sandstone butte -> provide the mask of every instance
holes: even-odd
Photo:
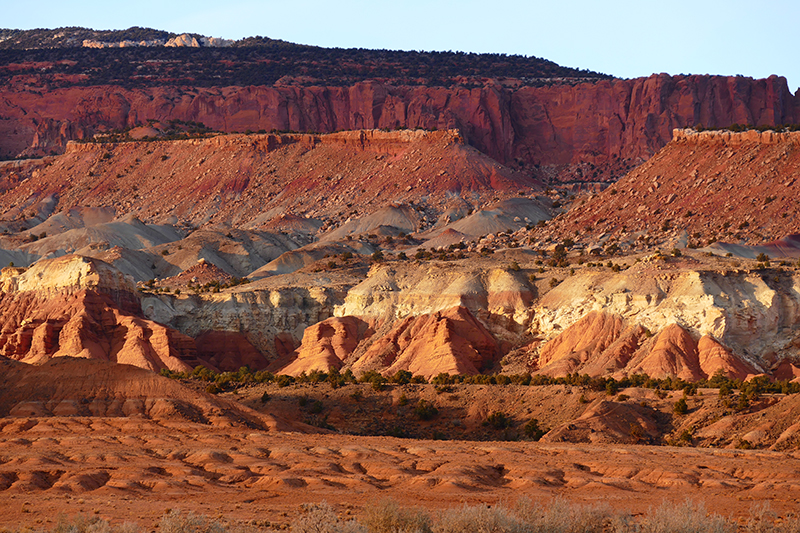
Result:
[[[388,128],[459,129],[471,145],[502,163],[514,165],[537,177],[542,170],[563,182],[612,180],[653,155],[672,138],[672,129],[698,125],[725,126],[732,124],[774,125],[800,122],[800,102],[789,92],[785,78],[775,76],[758,80],[741,77],[703,76],[672,76],[660,74],[644,78],[602,81],[571,86],[508,89],[491,82],[476,89],[392,86],[369,80],[349,87],[245,87],[193,88],[190,92],[175,87],[129,90],[114,86],[74,87],[35,92],[0,89],[0,155],[63,153],[69,140],[91,137],[94,133],[143,125],[148,119],[198,121],[218,131],[276,130],[331,132],[341,130]]]

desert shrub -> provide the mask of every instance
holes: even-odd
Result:
[[[512,420],[509,416],[502,412],[496,411],[489,415],[483,424],[490,426],[498,430],[509,428],[512,424]]]
[[[133,523],[127,522],[117,525],[112,525],[105,520],[98,517],[88,518],[82,515],[79,515],[70,519],[63,515],[59,515],[56,524],[51,531],[53,533],[144,533],[144,529]],[[24,529],[19,531],[26,531]]]
[[[686,401],[684,398],[680,398],[679,400],[674,403],[673,410],[674,413],[680,415],[684,415],[688,413],[688,406]]]
[[[483,504],[475,506],[464,506],[463,508],[447,510],[441,514],[439,519],[432,529],[436,533],[522,533],[528,530],[514,513],[501,506],[490,506]]]
[[[641,523],[641,533],[732,533],[737,530],[735,524],[722,516],[708,512],[703,502],[695,503],[690,500],[687,500],[681,504],[676,504],[664,501],[660,507],[649,511]]]
[[[431,533],[431,520],[427,513],[422,510],[402,508],[398,506],[396,502],[386,499],[365,507],[362,522],[370,533]]]
[[[357,389],[350,394],[350,398],[357,402],[363,399],[363,393],[361,389]]]
[[[226,533],[226,527],[217,521],[210,521],[207,517],[190,512],[183,516],[180,510],[172,510],[163,516],[159,524],[159,533]]]
[[[295,382],[295,381],[294,377],[287,375],[281,374],[276,377],[276,383],[277,383],[279,387],[285,387]]]
[[[367,529],[353,520],[340,520],[330,505],[325,502],[317,504],[305,504],[303,507],[305,512],[297,518],[291,524],[291,531],[294,533],[367,533]]]
[[[410,383],[413,376],[411,372],[404,370],[400,370],[389,378],[389,382],[397,384],[406,384]]]
[[[540,439],[547,432],[540,428],[540,427],[537,419],[533,418],[523,427],[523,432],[525,436],[535,441],[541,440]]]
[[[557,497],[545,505],[522,498],[517,505],[517,514],[519,518],[526,526],[525,530],[540,533],[599,533],[609,530],[612,521],[619,522],[625,519],[624,515],[613,517],[609,507],[604,505],[584,505],[572,504],[563,498]],[[627,528],[617,527],[613,529],[621,533]]]
[[[414,414],[422,420],[430,420],[438,415],[438,409],[433,405],[429,402],[423,399],[420,399],[417,405],[414,409]]]

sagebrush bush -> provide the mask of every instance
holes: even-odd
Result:
[[[429,516],[424,510],[402,508],[392,500],[384,499],[375,504],[366,506],[362,522],[370,533],[431,533],[431,521]]]
[[[340,520],[330,505],[325,502],[317,504],[310,504],[304,505],[304,513],[294,520],[291,524],[291,531],[294,533],[367,533],[367,529],[363,526],[354,520]]]
[[[483,504],[475,506],[465,506],[459,509],[453,509],[443,512],[433,528],[433,533],[527,533],[527,529],[514,513],[501,506],[491,506]]]
[[[527,499],[521,499],[517,505],[517,513],[520,519],[529,527],[529,531],[540,533],[600,533],[606,530],[606,526],[612,522],[612,510],[606,505],[587,505],[573,504],[561,497],[557,497],[547,504],[534,503]]]
[[[222,524],[216,521],[210,520],[208,517],[190,512],[185,515],[179,510],[172,510],[163,516],[159,524],[159,533],[226,533],[226,527]]]
[[[107,521],[98,517],[88,518],[81,515],[76,516],[70,519],[63,515],[59,515],[56,524],[51,531],[53,533],[144,533],[145,530],[135,524],[128,522],[118,525],[113,526]]]
[[[640,531],[644,533],[733,533],[737,530],[735,523],[724,517],[707,511],[703,502],[695,503],[687,499],[681,504],[675,504],[665,501],[656,510],[650,510],[642,521]]]

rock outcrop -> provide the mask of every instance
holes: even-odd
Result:
[[[500,352],[498,343],[485,327],[465,307],[454,307],[443,311],[407,318],[399,322],[384,336],[375,340],[365,353],[352,364],[352,369],[357,375],[369,370],[375,370],[390,376],[402,370],[430,378],[442,373],[448,374],[473,375],[490,370],[499,359]]]
[[[538,367],[542,372],[555,375],[578,371],[592,375],[645,373],[660,377],[669,375],[691,380],[706,378],[719,371],[729,376],[743,379],[749,375],[765,372],[787,374],[800,359],[797,325],[800,321],[798,294],[794,287],[799,283],[794,272],[773,273],[734,270],[720,271],[674,267],[656,264],[639,263],[618,274],[591,271],[568,278],[538,301],[533,310],[532,333],[549,341],[538,350]]]
[[[165,368],[176,371],[190,370],[196,362],[195,341],[179,332],[143,318],[137,294],[131,280],[112,267],[98,260],[76,256],[65,256],[59,258],[39,261],[29,269],[3,268],[0,292],[0,313],[2,320],[0,331],[0,355],[23,362],[41,364],[52,358],[65,356],[106,360],[156,371]]]
[[[591,311],[541,348],[538,363],[539,371],[545,374],[557,376],[575,372],[592,376],[617,376],[644,374],[659,378],[671,376],[690,381],[708,379],[718,372],[730,378],[743,379],[758,373],[755,368],[735,356],[725,347],[707,334],[697,340],[684,328],[674,323],[667,325],[655,335],[640,325],[628,322],[619,315],[612,315],[602,311]]]
[[[510,89],[490,81],[481,88],[395,86],[374,81],[361,82],[349,87],[250,87],[196,88],[190,93],[174,87],[129,90],[114,86],[72,87],[40,92],[2,90],[0,98],[0,155],[62,151],[68,140],[89,137],[92,133],[142,125],[147,119],[197,121],[219,131],[278,130],[330,132],[368,128],[459,128],[471,144],[502,163],[521,163],[531,173],[535,166],[548,168],[562,181],[596,181],[621,176],[632,165],[650,157],[672,138],[672,129],[697,125],[722,126],[733,124],[784,124],[800,122],[797,98],[791,94],[783,77],[756,80],[743,77],[701,76],[672,76],[661,74],[637,79]]]
[[[58,358],[36,366],[8,362],[0,365],[0,416],[4,418],[88,417],[153,419],[169,425],[192,424],[227,428],[238,427],[250,429],[311,432],[319,431],[306,425],[255,411],[230,401],[186,388],[177,382],[141,369],[102,361],[67,358]]]
[[[395,322],[389,321],[382,330],[377,331],[367,322],[357,317],[330,318],[306,329],[301,345],[292,356],[292,361],[278,369],[278,373],[296,376],[303,372],[320,371],[326,372],[331,368],[340,369],[347,365],[357,376],[372,370],[390,376],[402,370],[429,378],[441,373],[468,375],[478,374],[494,366],[500,355],[499,345],[492,335],[466,308],[458,306],[438,312],[409,317]]]
[[[339,370],[344,365],[344,361],[353,353],[360,342],[373,333],[367,323],[355,317],[337,318],[333,317],[318,323],[306,329],[300,346],[296,352],[289,357],[293,360],[288,364],[279,368],[278,373],[296,376],[304,372],[308,373],[314,371],[328,372],[331,368]]]

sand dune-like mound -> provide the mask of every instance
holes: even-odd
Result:
[[[234,426],[265,430],[275,429],[296,431],[310,429],[300,424],[293,424],[281,419],[256,412],[223,399],[193,391],[172,380],[133,366],[106,362],[67,357],[51,360],[39,367],[11,361],[0,362],[3,371],[0,377],[0,417],[25,418],[58,417],[141,417],[157,420],[220,426]]]
[[[124,219],[67,230],[61,233],[43,238],[29,244],[23,245],[21,249],[31,254],[42,256],[50,254],[61,255],[73,253],[80,249],[94,244],[104,247],[112,247],[117,246],[133,250],[138,250],[179,240],[182,236],[173,226],[163,225],[151,225],[145,224],[135,217],[129,216]]]
[[[654,411],[640,405],[598,400],[578,418],[552,430],[542,438],[542,442],[560,442],[565,441],[577,443],[582,442],[601,444],[623,443],[642,444],[655,441],[660,433]]]
[[[420,223],[424,216],[409,206],[403,205],[388,205],[364,217],[347,221],[339,227],[323,236],[321,241],[335,241],[343,239],[349,235],[376,233],[385,228],[391,228],[397,235],[401,232],[408,234],[416,232],[420,227]]]
[[[311,242],[307,236],[225,228],[209,228],[195,231],[183,239],[161,246],[151,247],[148,251],[162,262],[157,263],[155,271],[161,277],[174,276],[193,267],[201,260],[216,266],[231,276],[244,277],[276,259],[286,252],[294,250]]]
[[[112,207],[76,207],[65,211],[54,214],[38,225],[29,229],[31,233],[37,235],[44,233],[47,235],[54,235],[62,233],[72,229],[78,229],[112,222],[116,216],[116,210]]]
[[[287,252],[258,269],[248,274],[249,279],[258,279],[274,275],[289,274],[324,258],[339,255],[346,253],[367,255],[373,253],[378,249],[366,242],[353,241],[352,243],[325,243],[315,244]]]
[[[519,229],[528,225],[533,225],[540,221],[551,219],[550,209],[540,201],[527,198],[510,198],[481,209],[470,215],[454,222],[440,229],[434,230],[428,234],[432,239],[447,230],[455,231],[473,238],[493,233]]]
[[[733,243],[721,242],[713,243],[704,249],[719,255],[725,255],[729,253],[737,257],[752,259],[756,259],[759,255],[764,254],[771,258],[786,258],[797,259],[800,255],[800,235],[796,234],[792,234],[777,240],[759,245],[753,245],[751,246]]]

